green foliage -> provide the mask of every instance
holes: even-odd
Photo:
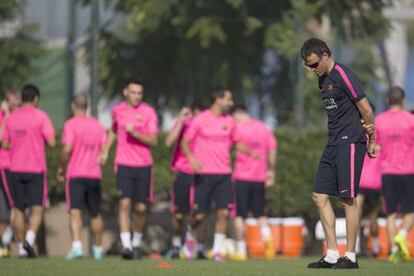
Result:
[[[298,132],[292,129],[279,129],[276,133],[279,145],[276,178],[276,182],[274,186],[268,190],[267,194],[268,198],[268,205],[270,213],[274,215],[298,215],[313,216],[315,211],[313,204],[310,198],[317,166],[324,146],[327,140],[327,135],[325,131],[321,130],[317,130]],[[154,184],[155,192],[158,193],[170,189],[172,185],[173,175],[170,169],[170,163],[172,152],[165,147],[163,143],[165,136],[162,135],[158,146],[153,149],[154,167]],[[58,183],[55,179],[56,171],[59,159],[59,154],[61,149],[59,144],[57,148],[47,151],[47,159],[49,171],[48,175],[50,195],[52,203],[58,202],[64,200],[64,184]],[[113,165],[114,151],[112,151],[108,162],[103,169],[103,193],[104,201],[111,202],[117,199],[117,191]]]

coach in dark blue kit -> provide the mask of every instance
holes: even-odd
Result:
[[[367,152],[370,157],[374,157],[375,136],[374,114],[362,88],[361,84],[353,72],[346,66],[336,63],[331,57],[331,52],[326,43],[320,39],[310,38],[304,44],[301,50],[301,54],[306,66],[319,76],[320,95],[326,109],[328,117],[328,142],[320,161],[312,197],[317,207],[327,243],[327,254],[318,261],[308,265],[308,268],[331,268],[338,269],[359,268],[355,253],[356,241],[359,225],[360,215],[356,200],[364,157]],[[340,257],[336,242],[335,223],[335,215],[328,196],[337,196],[343,204],[346,218],[347,246],[347,251],[344,257]],[[366,133],[369,137],[367,145]]]

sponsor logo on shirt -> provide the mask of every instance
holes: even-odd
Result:
[[[339,107],[338,106],[334,99],[332,98],[327,98],[329,99],[324,99],[323,101],[327,110],[335,109]]]
[[[14,133],[16,137],[22,137],[26,136],[27,133],[26,130],[22,129],[20,130],[15,130]]]
[[[348,136],[342,136],[342,140],[345,140],[349,138]]]

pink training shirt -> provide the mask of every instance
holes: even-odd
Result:
[[[188,159],[184,154],[181,148],[181,144],[184,134],[192,123],[193,119],[192,116],[184,121],[181,131],[177,140],[173,154],[171,165],[172,170],[176,171],[180,171],[188,174],[192,174],[193,172],[188,160]],[[174,131],[177,126],[178,122],[179,121],[176,121],[170,132]],[[192,151],[194,149],[193,148],[190,143],[190,147]]]
[[[121,165],[139,167],[149,166],[153,164],[153,161],[150,148],[149,146],[142,143],[127,133],[126,128],[127,124],[133,124],[135,131],[145,135],[152,135],[158,133],[158,119],[155,110],[149,105],[143,102],[135,107],[130,107],[126,102],[122,102],[113,108],[112,113],[112,130],[117,133],[117,144],[115,162],[116,165]]]
[[[193,153],[195,157],[201,164],[202,168],[200,174],[231,174],[230,157],[231,146],[239,140],[236,130],[236,126],[233,117],[226,115],[215,116],[210,110],[206,110],[197,115],[184,135],[185,139],[192,143],[194,148]]]
[[[9,169],[10,167],[10,155],[9,150],[2,148],[0,148],[0,169]],[[7,119],[4,115],[3,112],[0,112],[0,128],[2,128],[4,134]],[[4,137],[1,137],[1,141],[3,138]]]
[[[413,142],[414,136],[414,115],[408,112],[401,110],[389,110],[378,115],[376,119],[376,141],[381,147],[381,156],[380,154],[381,169],[383,174],[394,174],[398,175],[407,174],[414,174],[414,146]]]
[[[72,151],[66,174],[67,178],[88,178],[101,179],[102,175],[101,172],[101,168],[98,160],[101,150],[105,144],[107,138],[105,130],[101,124],[94,118],[86,116],[75,116],[67,121],[64,125],[62,140],[62,144],[72,145]]]
[[[268,167],[268,153],[277,149],[277,140],[269,128],[261,121],[252,119],[244,121],[237,124],[237,132],[240,137],[240,141],[244,143],[250,150],[259,154],[259,158],[256,159],[249,155],[239,152],[236,153],[235,167],[233,175],[233,179],[244,181],[264,182],[266,179],[266,174]]]
[[[7,120],[4,135],[4,140],[10,142],[10,169],[12,172],[39,173],[46,171],[45,144],[46,140],[55,136],[55,131],[49,118],[45,112],[32,106],[24,106],[13,111]]]
[[[371,158],[367,155],[366,154],[362,170],[360,182],[360,186],[359,187],[364,189],[379,190],[381,189],[382,184],[381,175],[382,177],[381,167],[380,156],[379,152],[376,152],[377,157],[375,158]]]

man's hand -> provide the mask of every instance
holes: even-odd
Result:
[[[374,134],[375,129],[375,125],[373,124],[366,124],[364,120],[362,118],[361,121],[361,125],[363,129],[366,134],[371,135],[373,132]]]
[[[98,164],[102,165],[101,166],[105,165],[106,161],[107,161],[108,157],[109,154],[107,150],[103,150],[98,157]]]
[[[201,172],[202,168],[201,164],[200,163],[197,159],[193,157],[189,157],[188,159],[191,167],[193,170],[193,171],[197,173],[197,172]]]
[[[131,136],[134,130],[134,128],[132,124],[130,123],[129,122],[126,126],[126,129],[127,133],[131,134]]]
[[[375,141],[374,141],[370,139],[368,143],[367,149],[367,153],[370,158],[376,158],[375,152],[376,146]]]
[[[65,182],[65,172],[63,168],[62,167],[58,167],[57,172],[57,180],[60,182]]]
[[[266,178],[265,185],[266,188],[271,187],[274,185],[275,179],[275,172],[272,170],[268,170],[266,174]]]

